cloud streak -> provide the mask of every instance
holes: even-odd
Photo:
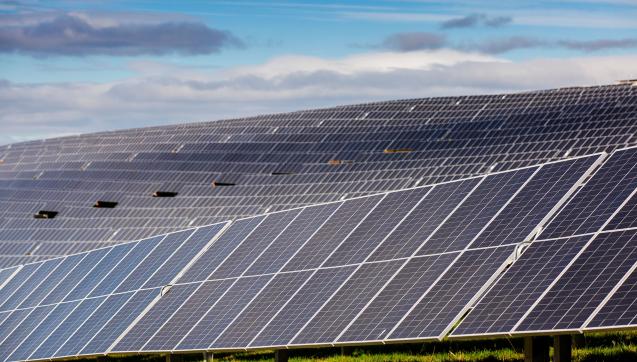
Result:
[[[457,18],[453,18],[442,22],[441,27],[443,29],[466,28],[471,28],[480,26],[493,27],[498,27],[509,24],[513,21],[512,17],[507,16],[503,16],[491,17],[485,14],[477,13],[473,14],[470,14],[466,16]]]
[[[384,39],[380,46],[382,48],[403,52],[430,49],[439,49],[446,45],[446,38],[442,35],[434,33],[424,32],[407,32],[403,33],[399,33],[393,34]]]
[[[229,32],[211,28],[201,23],[191,22],[127,23],[115,23],[101,26],[78,14],[60,14],[53,18],[19,25],[13,24],[0,24],[0,53],[18,53],[37,56],[57,55],[72,56],[100,55],[123,56],[148,55],[158,55],[174,53],[193,55],[215,53],[226,47],[241,47],[244,43]]]
[[[136,64],[137,75],[128,79],[106,83],[20,84],[0,81],[0,126],[4,130],[0,136],[0,144],[23,139],[47,137],[54,135],[130,127],[216,119],[376,100],[448,95],[493,93],[567,86],[611,83],[616,80],[632,77],[637,56],[592,57],[511,62],[492,57],[443,49],[432,51],[369,53],[335,59],[300,56],[278,57],[257,66],[238,67],[228,70],[206,71],[180,68],[170,64]]]

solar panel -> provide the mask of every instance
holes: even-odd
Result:
[[[563,239],[557,239],[533,242],[477,304],[453,332],[450,336],[482,336],[509,333],[534,303],[550,285],[570,264],[591,238],[590,235]]]
[[[0,357],[7,359],[43,359],[122,352],[168,352],[417,341],[443,338],[457,325],[452,338],[623,327],[635,317],[617,311],[632,308],[631,294],[635,264],[632,253],[632,226],[635,186],[632,177],[634,148],[618,151],[604,160],[596,153],[634,144],[636,128],[619,101],[635,98],[633,87],[617,86],[499,96],[471,97],[379,103],[228,121],[81,136],[0,147],[0,264],[49,259],[0,272]],[[117,202],[117,208],[92,208],[96,200]],[[49,209],[56,213],[53,219],[33,218],[36,212]],[[520,258],[514,261],[523,242],[531,242]],[[152,197],[167,192],[174,197]]]
[[[594,238],[584,251],[548,291],[539,300],[517,325],[514,329],[515,332],[522,332],[556,330],[579,330],[600,304],[604,298],[637,261],[637,230],[628,230],[600,234]]]
[[[418,301],[394,328],[387,333],[387,340],[428,339],[439,339],[452,328],[454,322],[462,316],[472,302],[497,274],[497,270],[503,270],[507,261],[512,257],[514,246],[504,246],[504,247],[470,250],[462,254],[430,289]]]
[[[613,153],[577,194],[546,228],[542,234],[542,238],[551,238],[596,232],[628,197],[637,187],[637,148],[631,148]]]

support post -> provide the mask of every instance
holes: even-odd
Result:
[[[289,357],[288,350],[286,349],[279,349],[275,350],[275,362],[288,362],[288,355]]]
[[[553,343],[554,348],[553,355],[553,362],[571,362],[571,356],[572,358],[571,350],[572,340],[571,335],[558,335],[554,336]]]
[[[204,362],[213,362],[214,360],[214,356],[212,352],[204,352]]]
[[[582,333],[578,334],[572,335],[572,347],[575,348],[584,348],[586,343],[584,334],[580,334]]]
[[[550,346],[548,338],[544,337],[524,337],[524,362],[549,362],[549,354]]]
[[[341,356],[352,356],[354,351],[354,347],[350,346],[342,346],[341,349]]]
[[[171,354],[166,354],[165,358],[165,362],[171,362]]]

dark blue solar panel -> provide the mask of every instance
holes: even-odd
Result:
[[[109,348],[124,331],[141,313],[146,308],[147,308],[154,299],[159,296],[160,288],[137,291],[101,329],[82,350],[81,354],[89,354],[103,353],[107,352]]]
[[[19,326],[22,321],[33,311],[33,307],[32,309],[26,309],[16,310],[8,312],[3,312],[9,315],[6,315],[4,321],[0,325],[0,343],[3,343],[8,337],[14,329]],[[6,350],[3,350],[5,354],[11,351]],[[4,355],[5,358],[9,356]]]
[[[42,304],[51,304],[58,303],[63,300],[65,296],[73,290],[84,277],[88,275],[91,271],[110,250],[109,248],[104,248],[89,252],[73,270],[69,272],[63,280],[43,299]]]
[[[212,307],[198,322],[180,343],[176,346],[175,350],[205,349],[212,344],[219,335],[263,287],[273,276],[257,276],[255,277],[247,277],[238,279],[235,283]]]
[[[431,189],[427,187],[391,193],[386,196],[363,221],[343,242],[326,262],[323,266],[332,266],[352,264],[363,262],[368,256],[391,232]]]
[[[177,282],[182,283],[205,280],[209,279],[210,274],[212,274],[229,254],[233,252],[238,245],[264,220],[264,216],[256,217],[235,221],[183,275]]]
[[[143,347],[142,350],[147,351],[157,351],[172,350],[188,333],[208,310],[213,307],[233,284],[236,280],[230,279],[216,281],[204,282],[200,286],[179,308]]]
[[[116,264],[108,275],[93,289],[89,295],[89,297],[93,297],[112,293],[118,286],[152,251],[156,247],[163,236],[158,236],[137,242],[130,252],[125,256]],[[106,258],[111,257],[107,255]]]
[[[0,303],[5,302],[25,281],[29,279],[32,274],[40,267],[42,263],[34,263],[25,265],[6,283],[4,287],[0,289]]]
[[[352,276],[329,300],[301,331],[291,342],[291,344],[326,343],[333,342],[343,330],[366,305],[392,276],[404,262],[400,261],[390,261],[362,265]]]
[[[507,259],[512,256],[514,249],[513,245],[504,247],[474,250],[470,250],[462,254],[450,268],[421,299],[406,316],[402,322],[389,334],[388,339],[408,339],[412,338],[433,339],[441,338],[459,318],[479,292],[495,274],[498,270],[503,268]]]
[[[222,229],[226,225],[223,223],[200,228],[184,242],[181,245],[178,249],[155,273],[155,274],[146,281],[142,287],[149,288],[167,285],[188,265],[196,255],[202,251],[205,247]]]
[[[11,278],[18,268],[18,265],[14,267],[8,268],[0,270],[0,287],[6,283],[8,282],[9,278]]]
[[[470,247],[480,247],[495,246],[522,242],[530,236],[542,223],[550,213],[586,173],[599,158],[598,155],[581,158],[543,165],[540,169],[532,178],[480,235]]]
[[[383,197],[378,195],[345,201],[312,237],[298,252],[282,270],[287,271],[300,270],[320,267],[338,246],[347,236],[365,217],[381,199]]]
[[[266,219],[256,228],[254,232],[246,238],[210,276],[211,279],[220,279],[241,276],[270,244],[283,232],[300,212],[300,209],[293,210],[267,215]]]
[[[632,148],[613,153],[595,173],[587,183],[547,226],[541,237],[550,238],[596,232],[628,197],[631,192],[637,187],[637,148]]]
[[[471,242],[515,193],[529,178],[537,168],[533,167],[525,169],[496,174],[487,176],[449,217],[426,242],[417,254],[424,255],[463,250],[468,246]]]
[[[435,282],[458,255],[458,253],[448,253],[439,255],[414,258],[408,261],[396,276],[382,290],[367,307],[343,333],[338,342],[346,342],[382,340],[420,298]]]
[[[317,270],[278,313],[259,333],[249,346],[275,346],[287,344],[294,336],[299,331],[330,297],[353,272],[357,268],[354,266],[346,266],[348,267],[330,268]]]
[[[13,352],[7,360],[24,360],[29,358],[29,357],[34,351],[61,322],[67,317],[79,303],[79,301],[75,301],[56,305],[52,311],[42,321],[36,328],[33,328],[31,332]]]
[[[41,359],[48,358],[54,355],[55,353],[81,325],[99,306],[106,298],[105,296],[96,298],[82,300],[75,310],[56,328],[52,332],[47,338],[33,353],[30,357],[30,359]]]
[[[39,268],[19,287],[15,291],[0,307],[0,310],[7,310],[14,309],[23,302],[26,297],[46,279],[49,274],[63,261],[62,257],[57,259],[53,259],[42,262]]]
[[[449,214],[474,188],[481,179],[476,178],[468,180],[437,185],[408,216],[400,225],[380,246],[370,257],[372,261],[393,259],[410,256],[418,250],[421,246]]]
[[[256,275],[277,272],[293,256],[330,217],[336,209],[340,207],[341,203],[331,203],[327,204],[304,208],[301,212],[279,236],[274,241],[254,263],[244,275]]]
[[[519,259],[513,264],[471,311],[454,331],[451,335],[472,335],[505,333],[509,332],[542,294],[576,256],[590,239],[590,236],[582,236],[565,239],[556,239],[532,243]]]
[[[546,294],[541,298],[537,304],[514,331],[538,331],[558,329],[579,329],[600,304],[604,298],[619,281],[637,261],[637,230],[599,234]]]
[[[57,268],[48,275],[41,284],[37,286],[22,302],[17,308],[24,308],[36,306],[41,302],[43,298],[56,289],[58,284],[65,278],[72,269],[76,267],[79,262],[85,257],[85,254],[76,254],[64,258]]]
[[[131,329],[113,349],[113,351],[118,351],[123,352],[140,350],[154,335],[173,315],[182,304],[199,288],[200,284],[196,283],[177,285],[171,287],[168,292],[161,297],[153,306]]]
[[[103,280],[130,251],[137,243],[127,243],[114,246],[115,247],[109,249],[108,253],[104,256],[64,299],[66,301],[81,299],[87,297],[90,292],[95,288],[98,283]]]
[[[8,334],[4,334],[6,337],[2,343],[0,343],[0,353],[4,358],[4,360],[8,360],[9,355],[29,336],[56,306],[50,305],[48,306],[42,306],[26,310],[28,315]]]
[[[595,315],[593,319],[586,326],[586,328],[613,328],[635,326],[637,319],[637,273],[634,269],[628,277]]]
[[[306,271],[302,272],[288,273],[276,275],[266,287],[262,291],[241,313],[229,326],[214,342],[209,348],[223,348],[244,347],[248,345],[260,330],[281,308],[289,299],[304,283],[312,273],[311,271]]]
[[[72,336],[68,338],[64,344],[55,352],[54,357],[64,357],[77,355],[86,345],[118,311],[135,292],[129,292],[121,294],[109,295],[106,299],[98,308],[94,309],[92,314],[88,318],[84,319],[80,327],[76,329]]]
[[[137,264],[135,268],[119,285],[115,291],[117,293],[134,290],[141,288],[145,283],[170,257],[179,247],[182,243],[190,237],[194,230],[186,230],[166,235],[162,240],[158,242],[156,246],[142,261]]]

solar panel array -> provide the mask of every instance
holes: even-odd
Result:
[[[0,266],[10,266],[79,252],[183,229],[280,210],[453,180],[555,160],[636,145],[637,88],[628,84],[607,86],[572,88],[514,94],[417,99],[373,103],[221,121],[118,131],[27,142],[0,147]]]
[[[605,157],[598,154],[456,181],[276,212],[237,220],[226,226],[217,224],[22,266],[0,274],[14,273],[2,291],[0,334],[8,345],[0,345],[4,360],[31,360],[114,353],[176,352],[326,345],[438,339],[446,335],[506,267],[514,260],[521,242],[529,242],[559,209],[568,210],[566,202],[598,167]],[[606,162],[592,179],[605,171]],[[608,163],[618,157],[622,152],[613,154]]]
[[[12,145],[0,150],[0,206],[0,250],[20,250],[2,257],[5,265],[27,260],[46,259],[0,270],[0,360],[40,360],[109,354],[214,351],[384,343],[495,336],[570,333],[635,327],[637,278],[637,147],[621,148],[633,144],[637,105],[634,88],[627,84],[507,95],[397,101],[235,120],[97,134]],[[54,258],[43,250],[70,255]]]

